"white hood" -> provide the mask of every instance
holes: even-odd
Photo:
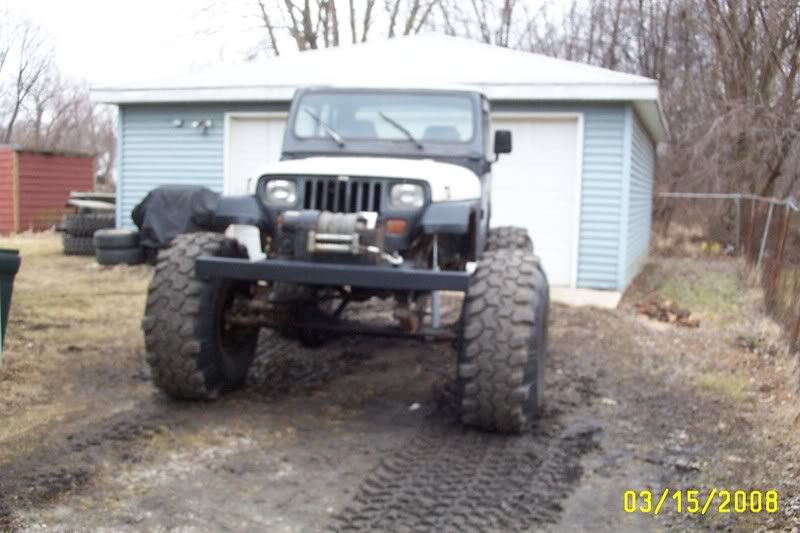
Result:
[[[282,161],[270,164],[263,168],[257,176],[272,175],[318,176],[322,175],[420,180],[427,182],[430,186],[433,202],[456,201],[478,199],[481,195],[481,184],[477,176],[466,168],[452,164],[439,162],[429,159],[421,160],[379,157],[311,157],[311,158]],[[258,180],[251,180],[252,188]]]

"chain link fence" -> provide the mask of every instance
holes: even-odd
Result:
[[[793,350],[800,349],[800,216],[797,216],[798,206],[790,199],[781,200],[744,194],[688,193],[659,193],[656,199],[654,209],[655,252],[667,254],[679,254],[687,248],[711,255],[741,256],[749,267],[755,270],[764,292],[764,298],[768,312],[783,326]]]

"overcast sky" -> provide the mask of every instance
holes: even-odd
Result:
[[[206,68],[221,62],[240,62],[265,36],[265,31],[260,27],[254,0],[0,0],[14,15],[27,17],[40,26],[51,40],[56,52],[56,62],[63,73],[72,78],[83,79],[95,87],[131,82],[146,82]],[[287,32],[278,32],[281,54],[298,53]],[[383,27],[383,2],[378,2],[374,14],[377,18],[374,27]],[[348,34],[349,21],[347,9],[339,16],[342,29]],[[550,0],[550,9],[565,8],[569,0]],[[356,11],[362,13],[364,0],[356,0]],[[370,37],[375,39],[381,33],[375,28]],[[531,0],[534,5],[545,0]]]
[[[260,32],[254,29],[255,21],[244,17],[243,2],[232,2],[233,8],[215,9],[210,13],[202,7],[212,3],[196,0],[4,0],[14,14],[26,16],[41,26],[53,43],[59,68],[68,76],[87,80],[93,87],[129,81],[145,81],[218,63],[223,58],[227,61],[240,61],[247,49],[256,43]]]

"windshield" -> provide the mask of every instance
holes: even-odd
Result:
[[[474,134],[474,111],[471,99],[465,95],[351,92],[314,92],[302,96],[295,119],[294,132],[298,138],[330,138],[330,129],[345,140],[382,140],[411,142],[422,145],[428,142],[440,142],[463,143],[471,141]]]

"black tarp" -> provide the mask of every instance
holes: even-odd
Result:
[[[214,231],[214,213],[220,195],[204,187],[192,186],[165,185],[152,190],[132,211],[131,216],[140,232],[140,242],[147,252],[149,258],[153,259],[158,249],[167,248],[174,237],[180,234],[201,231]]]

